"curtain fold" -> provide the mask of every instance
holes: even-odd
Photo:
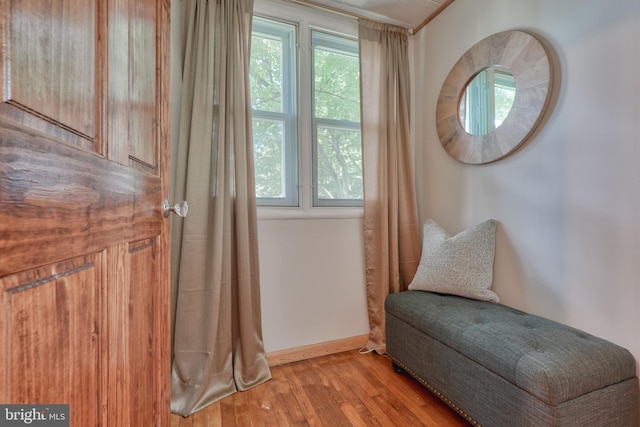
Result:
[[[408,38],[406,30],[391,25],[376,23],[361,19],[359,23],[359,37],[361,68],[362,128],[364,183],[364,235],[367,300],[370,331],[366,349],[382,354],[386,352],[384,300],[388,294],[406,290],[417,269],[421,253],[409,123],[409,79]]]
[[[253,0],[191,0],[183,3],[184,41],[183,90],[174,194],[177,200],[188,200],[190,212],[186,218],[172,218],[172,294],[176,296],[173,308],[173,342],[171,408],[172,412],[187,416],[226,396],[262,383],[271,377],[263,346],[259,286],[256,207],[253,162],[253,150],[248,79]]]

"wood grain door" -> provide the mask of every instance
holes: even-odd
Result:
[[[169,424],[168,220],[164,219],[161,209],[163,197],[168,194],[168,58],[169,0],[0,0],[0,253],[0,403],[70,404],[70,426],[164,426]]]

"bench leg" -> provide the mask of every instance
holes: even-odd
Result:
[[[394,371],[399,374],[405,374],[406,372],[404,369],[394,362],[392,360],[392,366]]]

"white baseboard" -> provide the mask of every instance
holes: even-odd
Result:
[[[369,335],[361,335],[327,342],[271,352],[267,353],[266,357],[270,367],[279,365],[331,354],[358,349],[367,343]]]

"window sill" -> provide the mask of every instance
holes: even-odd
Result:
[[[363,207],[347,207],[343,208],[329,207],[318,207],[307,209],[299,207],[280,207],[258,206],[257,211],[257,220],[285,220],[289,219],[298,220],[329,219],[350,219],[363,218],[364,212]]]

